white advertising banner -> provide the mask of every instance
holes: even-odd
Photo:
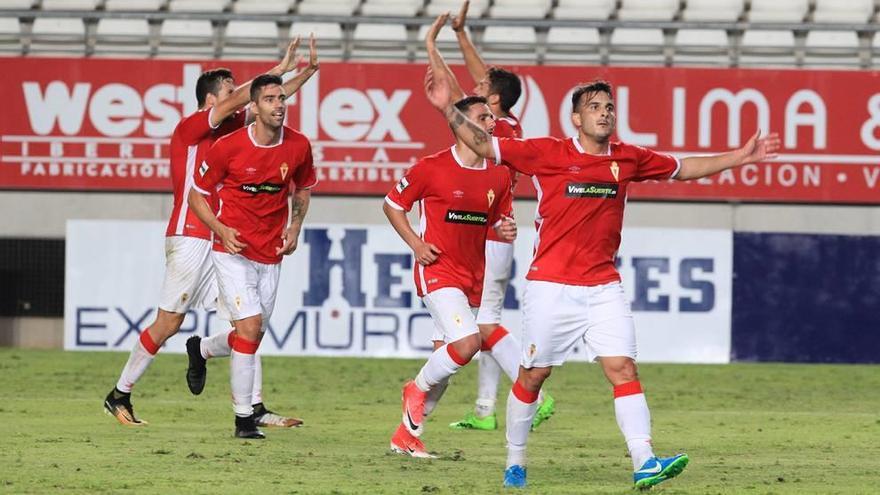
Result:
[[[389,225],[311,224],[304,228],[298,250],[284,260],[275,310],[259,351],[268,355],[354,356],[371,357],[421,357],[430,353],[432,321],[413,290],[411,253]],[[732,263],[732,231],[724,230],[625,228],[618,263],[626,292],[632,304],[638,336],[640,362],[727,363],[730,358]],[[65,301],[65,350],[130,350],[140,331],[152,323],[164,272],[164,222],[73,220],[67,225]],[[513,281],[506,297],[503,324],[514,333],[519,333],[521,298],[535,232],[521,227],[516,249]],[[201,309],[189,313],[178,335],[166,342],[164,352],[185,352],[184,342],[191,335],[209,335],[228,330],[229,324],[218,319],[214,312]],[[586,360],[582,347],[573,352],[572,360]]]

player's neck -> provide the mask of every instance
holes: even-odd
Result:
[[[466,168],[482,168],[484,158],[478,155],[460,140],[456,142],[455,148],[456,154],[458,157],[462,166]]]
[[[511,114],[503,110],[499,104],[491,105],[490,103],[490,110],[496,119],[501,118],[510,118]]]
[[[273,129],[256,121],[251,129],[253,129],[252,136],[255,143],[261,146],[271,146],[277,144],[279,141],[283,126],[279,126],[277,129]]]
[[[583,134],[580,132],[577,139],[585,153],[596,155],[604,155],[609,153],[609,140],[598,141]]]

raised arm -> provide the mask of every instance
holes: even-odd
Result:
[[[424,82],[426,95],[433,106],[442,112],[457,138],[461,139],[464,143],[481,157],[495,160],[495,154],[490,135],[455,107],[449,80],[441,74],[436,74],[432,67],[428,67]]]
[[[457,101],[465,96],[456,78],[440,53],[436,43],[436,39],[440,31],[449,18],[449,14],[445,13],[437,17],[431,27],[427,32],[425,41],[429,62],[435,73],[442,74],[449,80],[453,100]]]
[[[319,65],[316,44],[315,34],[311,32],[309,42],[309,64],[302,70],[292,78],[285,82],[282,86],[285,94],[288,98],[297,92],[319,69]],[[294,65],[299,65],[301,58],[297,58],[297,63]]]
[[[465,61],[466,66],[475,83],[478,83],[487,77],[488,67],[479,54],[467,33],[465,28],[468,9],[469,7],[469,1],[465,1],[462,6],[457,16],[454,16],[452,20],[452,27],[456,34],[457,40]]]
[[[681,168],[674,178],[678,180],[690,180],[709,176],[727,169],[774,158],[780,146],[780,140],[778,134],[772,133],[765,137],[760,139],[760,128],[747,142],[743,147],[730,152],[713,155],[688,157],[681,160]]]

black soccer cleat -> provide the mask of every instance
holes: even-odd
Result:
[[[254,439],[264,439],[265,435],[259,429],[256,424],[254,414],[246,417],[235,416],[235,438]]]
[[[188,358],[188,367],[186,373],[186,379],[188,387],[192,394],[199,395],[204,389],[206,382],[206,359],[201,356],[200,345],[201,338],[198,336],[192,336],[186,342],[186,346]]]
[[[130,399],[130,393],[122,393],[115,388],[105,397],[104,406],[105,412],[116,418],[119,423],[128,426],[143,426],[149,424],[145,421],[139,420],[135,416]]]

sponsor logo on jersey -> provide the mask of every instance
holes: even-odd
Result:
[[[403,193],[404,190],[410,185],[406,178],[404,177],[399,181],[396,187],[396,189],[398,193]]]
[[[280,165],[280,166],[281,177],[283,181],[285,179],[289,169],[288,164],[285,162]]]
[[[619,167],[617,162],[613,160],[610,166],[610,169],[615,181],[619,183]]]
[[[446,222],[451,223],[455,223],[486,226],[488,222],[488,218],[487,214],[479,212],[473,212],[454,210],[448,210],[446,216]]]
[[[617,197],[619,186],[618,184],[588,183],[570,183],[566,184],[565,196],[572,198],[590,198],[613,199]]]
[[[242,184],[239,188],[243,191],[252,194],[258,194],[263,193],[274,194],[278,193],[283,189],[282,185],[275,184],[266,182],[268,183],[254,184]]]
[[[493,189],[489,189],[487,193],[488,205],[490,208],[493,203],[495,198],[495,193]]]
[[[208,165],[204,160],[199,168],[199,173],[202,177],[206,174],[209,169]]]

